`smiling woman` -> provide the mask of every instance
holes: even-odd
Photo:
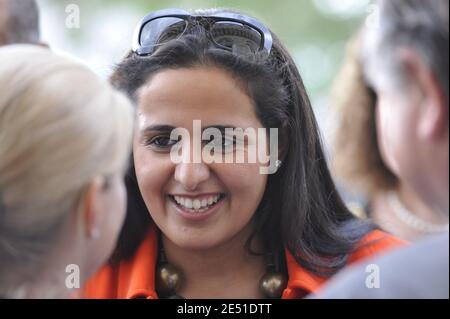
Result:
[[[343,204],[331,179],[323,153],[317,125],[300,75],[291,57],[276,37],[261,23],[247,16],[229,11],[198,11],[192,15],[179,9],[148,14],[138,26],[133,51],[117,68],[111,82],[136,101],[138,113],[138,128],[135,135],[133,158],[127,180],[129,196],[128,216],[114,258],[90,282],[84,291],[87,298],[158,298],[183,296],[189,298],[300,298],[315,291],[329,277],[349,263],[402,243],[364,222],[356,220]],[[203,130],[209,127],[223,127],[259,130],[279,129],[279,146],[277,156],[283,163],[273,175],[260,174],[260,162],[228,163],[182,161],[176,164],[171,160],[170,151],[179,141],[172,138],[169,128],[192,128],[195,120],[201,120]],[[243,143],[226,149],[236,155],[246,155],[256,141],[250,137]],[[191,156],[196,150],[193,143],[202,143],[194,138],[191,142]],[[215,31],[220,23],[220,36]]]
[[[174,165],[166,153],[150,151],[161,146],[146,145],[147,136],[138,134],[134,149],[134,157],[137,180],[144,200],[154,220],[164,234],[168,234],[176,246],[195,250],[213,248],[234,239],[238,242],[244,242],[251,232],[252,225],[250,221],[262,198],[267,182],[267,176],[259,173],[259,165],[249,163],[239,164],[213,163],[209,165],[186,162]],[[200,117],[205,126],[224,124],[246,128],[257,128],[262,126],[256,115],[250,98],[236,86],[235,80],[223,70],[209,67],[199,68],[171,70],[158,73],[140,92],[139,119],[139,127],[145,128],[147,123],[168,123],[175,127],[192,127],[192,122]],[[203,212],[195,212],[195,208],[202,200],[211,200],[215,202]],[[184,201],[184,206],[172,200],[175,195]],[[189,225],[192,220],[205,221],[198,225]]]

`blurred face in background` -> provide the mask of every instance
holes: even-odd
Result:
[[[377,137],[384,161],[403,183],[408,184],[433,211],[439,211],[448,217],[449,203],[449,185],[448,94],[448,0],[422,1],[418,0],[404,1],[380,0],[379,5],[379,12],[376,25],[367,25],[364,31],[363,51],[362,55],[364,62],[365,74],[377,95],[376,117],[377,123]]]
[[[431,207],[435,207],[445,196],[447,203],[437,211],[445,211],[445,205],[448,211],[448,195],[444,195],[443,191],[448,190],[448,101],[442,88],[431,71],[419,56],[412,51],[405,51],[402,58],[405,66],[405,77],[400,84],[395,84],[388,80],[383,81],[379,79],[374,85],[378,99],[376,109],[377,138],[383,159],[392,172],[415,189]]]
[[[86,254],[87,258],[86,275],[88,277],[104,263],[108,258],[112,252],[116,244],[126,213],[127,196],[123,179],[123,173],[119,172],[100,185],[99,184],[95,194],[95,199],[92,203],[90,209],[94,209],[97,221],[96,225],[98,234],[98,238],[90,242],[87,248]]]
[[[395,86],[381,84],[376,85],[377,101],[375,111],[377,139],[382,158],[387,167],[398,177],[403,177],[407,171],[413,170],[414,162],[414,156],[417,156],[418,147],[420,142],[417,130],[417,126],[420,115],[420,106],[422,98],[419,91],[410,86]]]

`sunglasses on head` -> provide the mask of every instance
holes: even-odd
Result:
[[[269,55],[271,51],[273,42],[271,33],[268,28],[256,19],[240,14],[229,12],[220,12],[209,14],[202,14],[196,15],[180,9],[166,9],[151,13],[144,17],[136,28],[133,43],[133,52],[139,55],[143,56],[152,54],[157,47],[183,36],[191,25],[195,23],[201,25],[206,29],[213,44],[219,48],[239,55],[252,54],[263,52]]]

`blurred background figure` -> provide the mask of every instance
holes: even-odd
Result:
[[[448,223],[449,211],[449,0],[380,0],[379,19],[377,24],[365,28],[362,49],[362,58],[365,76],[377,95],[376,115],[379,139],[384,153],[393,173],[410,186],[423,202],[435,212],[436,217]],[[389,253],[381,258],[368,261],[353,269],[338,275],[320,297],[327,298],[449,298],[449,230],[441,234],[425,238],[410,247]]]
[[[334,175],[347,191],[363,198],[359,203],[356,201],[349,204],[356,215],[363,218],[370,218],[383,229],[399,237],[409,240],[415,240],[429,234],[439,233],[448,230],[448,218],[438,214],[421,199],[413,189],[407,180],[394,173],[395,169],[395,163],[385,145],[387,136],[392,127],[385,127],[378,116],[377,101],[377,96],[368,84],[363,74],[363,68],[361,40],[361,34],[359,31],[349,43],[345,60],[333,87],[333,101],[336,108],[337,128],[335,138],[333,163]],[[406,151],[403,147],[400,151]]]
[[[85,281],[109,256],[114,246],[124,219],[126,204],[126,195],[123,182],[123,177],[131,147],[131,137],[133,129],[133,114],[132,107],[128,100],[84,66],[41,47],[28,45],[11,45],[0,48],[0,288],[0,298],[65,298]]]
[[[448,208],[449,204],[448,183],[449,166],[448,123],[449,71],[449,2],[445,0],[420,1],[416,0],[397,0],[391,2],[381,0],[379,25],[371,28],[367,28],[363,48],[363,63],[367,79],[377,96],[376,117],[379,145],[386,162],[392,171],[410,190],[415,192],[420,198],[435,214],[435,222],[446,223],[444,230],[448,231]],[[414,197],[401,199],[410,204],[414,207]]]
[[[0,46],[11,44],[40,44],[39,19],[39,14],[37,4],[35,0],[0,0]]]

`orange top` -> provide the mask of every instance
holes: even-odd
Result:
[[[113,267],[109,265],[104,266],[94,277],[89,280],[83,290],[83,298],[104,299],[131,299],[135,298],[158,299],[155,289],[155,273],[158,248],[156,227],[153,226],[133,257],[128,260],[121,261],[119,264]],[[327,279],[318,276],[305,269],[298,264],[290,253],[286,250],[287,265],[289,278],[287,288],[283,291],[282,299],[295,299],[304,297],[309,294],[315,292]],[[405,245],[405,242],[379,230],[375,230],[366,235],[361,241],[358,249],[350,256],[349,263],[353,263],[386,251],[393,248]]]

